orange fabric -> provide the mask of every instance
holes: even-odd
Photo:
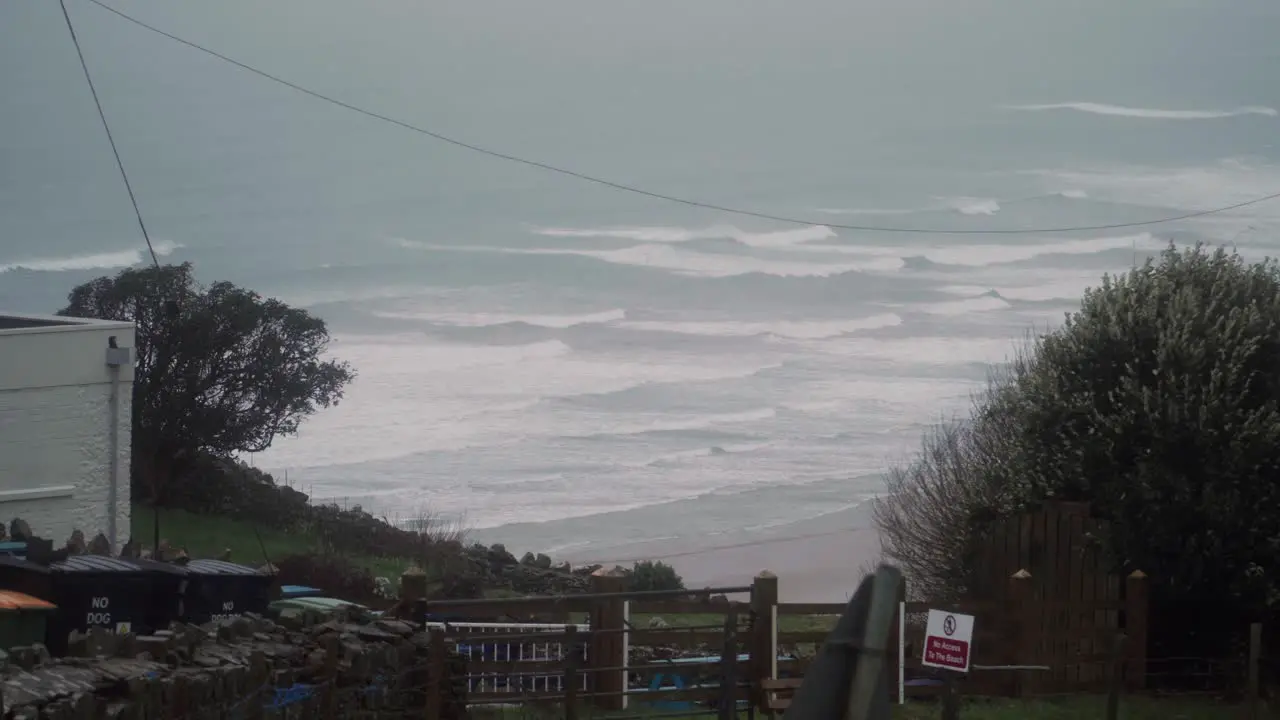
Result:
[[[26,594],[12,591],[0,591],[0,610],[30,610],[34,609],[43,610],[51,610],[57,608],[53,604]]]

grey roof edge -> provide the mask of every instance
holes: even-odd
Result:
[[[9,312],[0,310],[0,322],[6,319],[14,320],[30,324],[24,327],[8,328],[0,327],[0,335],[12,335],[57,332],[72,332],[90,330],[135,330],[135,323],[128,321],[117,321],[89,318]]]

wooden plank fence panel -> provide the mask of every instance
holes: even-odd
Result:
[[[1092,654],[1092,643],[1082,637],[1084,627],[1084,614],[1081,609],[1085,588],[1084,575],[1079,538],[1082,518],[1071,513],[1065,519],[1068,569],[1069,597],[1074,606],[1070,609],[1070,634],[1068,638],[1068,652],[1072,654],[1073,670],[1069,675],[1073,688],[1090,681],[1089,674],[1090,668],[1078,659],[1082,656]]]
[[[971,576],[961,596],[948,601],[912,602],[906,605],[909,629],[904,642],[912,653],[918,653],[923,631],[915,627],[928,609],[948,610],[976,615],[979,633],[974,646],[975,657],[996,658],[995,663],[1048,665],[1051,669],[1030,681],[1038,692],[1069,692],[1104,681],[1110,674],[1096,658],[1106,656],[1116,633],[1121,631],[1126,604],[1123,580],[1102,551],[1102,542],[1110,528],[1105,521],[1092,518],[1086,503],[1056,503],[1024,514],[993,521],[980,535],[974,550]],[[1021,606],[1014,607],[1009,604],[1009,578],[1023,569],[1032,575]],[[981,628],[994,628],[997,637],[982,634]]]
[[[1069,667],[1071,618],[1070,603],[1074,599],[1070,594],[1070,577],[1068,529],[1061,512],[1050,512],[1047,516],[1048,548],[1050,555],[1046,558],[1049,584],[1044,590],[1053,596],[1065,599],[1069,603],[1052,612],[1054,631],[1048,635],[1052,648],[1047,658],[1053,669],[1054,692],[1063,692],[1072,686],[1073,672]]]

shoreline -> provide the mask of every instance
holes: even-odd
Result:
[[[779,579],[779,599],[784,602],[844,602],[851,596],[864,573],[874,568],[881,555],[880,537],[874,526],[872,514],[876,500],[872,499],[852,507],[815,518],[755,532],[741,531],[718,536],[714,544],[699,546],[697,537],[650,541],[628,546],[625,553],[615,553],[612,558],[594,555],[588,550],[560,554],[557,558],[575,564],[627,565],[644,560],[661,561],[674,567],[689,588],[746,585],[761,571],[773,572]]]

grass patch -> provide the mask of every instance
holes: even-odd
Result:
[[[316,538],[300,533],[291,533],[278,528],[259,526],[255,529],[254,524],[229,517],[196,514],[176,509],[160,508],[160,536],[173,547],[185,548],[192,558],[217,558],[230,548],[232,562],[257,567],[289,555],[320,553],[327,551]],[[355,565],[366,568],[376,576],[386,577],[395,582],[408,564],[406,559],[348,555]],[[152,507],[136,505],[132,506],[131,523],[132,537],[148,547],[153,543],[155,511]]]
[[[1106,698],[1102,696],[1081,696],[1050,700],[970,700],[962,702],[960,716],[961,720],[1101,720],[1106,717]],[[1219,720],[1239,716],[1244,708],[1203,698],[1154,698],[1135,696],[1121,697],[1119,716],[1120,720]],[[935,720],[941,716],[940,704],[910,701],[905,706],[895,706],[894,720]]]
[[[1105,718],[1106,698],[1099,696],[1065,698],[1060,700],[975,700],[962,703],[960,715],[961,720],[1101,720]],[[1237,717],[1245,717],[1243,707],[1197,698],[1166,698],[1124,697],[1121,702],[1119,716],[1121,720],[1226,720]],[[490,720],[542,719],[564,716],[552,707],[519,706],[502,708],[490,706],[473,708],[472,717]],[[893,720],[937,720],[941,715],[941,707],[935,703],[917,701],[893,708]],[[584,720],[598,720],[627,715],[658,715],[670,713],[669,709],[649,708],[633,699],[631,708],[624,712],[608,713],[584,704],[577,715]],[[713,718],[715,713],[703,713],[701,717]],[[746,718],[747,713],[739,713],[739,717]]]
[[[725,620],[724,613],[659,614],[637,613],[631,616],[632,625],[646,629],[652,617],[659,617],[672,628],[717,626],[722,627]],[[779,615],[778,620],[779,632],[829,631],[834,627],[840,616]]]
[[[960,715],[961,720],[1102,720],[1105,716],[1106,698],[1099,696],[1065,698],[1060,700],[975,700],[962,703]],[[1201,698],[1164,698],[1124,697],[1121,702],[1119,717],[1123,720],[1229,720],[1236,717],[1245,717],[1242,706],[1218,703]],[[531,705],[501,708],[492,706],[472,708],[472,717],[487,720],[530,720],[563,717],[562,709],[555,707],[537,707]],[[624,712],[609,713],[583,704],[577,716],[585,720],[599,720],[628,715],[662,715],[672,710],[647,707],[633,698],[630,709]],[[937,720],[941,715],[940,705],[928,702],[910,702],[906,705],[893,707],[893,720]],[[703,707],[701,717],[712,718],[715,713],[705,713]],[[739,717],[749,717],[744,711]]]

